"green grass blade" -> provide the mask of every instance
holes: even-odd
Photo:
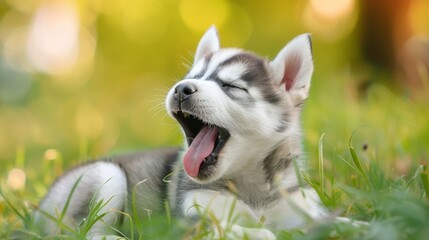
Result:
[[[304,182],[303,177],[299,168],[296,162],[297,161],[292,161],[293,166],[294,168],[295,174],[296,174],[299,187],[302,188],[304,187]]]
[[[320,193],[318,191],[317,186],[313,183],[311,179],[303,170],[299,169],[299,167],[296,161],[291,162],[293,163],[294,170],[297,177],[298,184],[301,190],[300,192],[305,199],[305,194],[302,190],[305,186],[305,181],[311,187],[316,190],[320,197]]]
[[[355,132],[353,132],[349,140],[349,151],[352,157],[352,159],[357,168],[363,177],[368,186],[369,187],[370,187],[370,183],[369,179],[367,175],[367,170],[361,162],[356,152],[356,151],[352,145],[352,140],[354,133]]]
[[[116,196],[112,196],[106,201],[105,202],[103,198],[95,204],[96,203],[91,202],[90,205],[90,211],[85,223],[86,223],[82,231],[81,230],[81,235],[85,235],[85,237],[95,223],[99,221],[108,213],[107,211],[100,214],[99,215],[100,211]]]
[[[57,218],[51,215],[43,210],[39,208],[38,211],[43,215],[49,219],[57,224],[60,228],[69,232],[75,235],[79,235],[77,231],[75,231],[75,230],[64,223],[63,224],[62,219]]]
[[[21,214],[17,208],[15,208],[15,207],[4,194],[1,188],[0,189],[0,194],[4,199],[6,203],[19,218],[24,222],[26,221],[26,220],[25,216]]]
[[[320,138],[319,141],[319,167],[320,185],[320,191],[323,196],[325,195],[325,191],[324,187],[325,187],[324,167],[324,163],[323,146],[323,142],[324,136],[325,134],[323,133]]]
[[[138,216],[137,210],[136,195],[137,187],[147,181],[147,179],[144,179],[136,184],[133,188],[132,195],[132,200],[131,198],[132,204],[132,211],[135,222],[137,226],[137,230],[139,237],[139,239],[142,239],[143,234],[142,229],[142,222],[139,215]]]
[[[24,146],[19,144],[16,150],[15,166],[19,168],[24,168],[26,156],[26,151]]]
[[[176,172],[173,171],[169,173],[161,180],[165,183],[170,183],[171,181],[169,178]]]
[[[335,185],[334,170],[334,165],[332,165],[331,168],[330,184],[331,188],[331,193],[330,197],[331,201],[331,206],[336,206],[336,200],[337,200],[335,192],[334,183]]]
[[[428,200],[429,198],[429,185],[428,170],[426,165],[421,165],[419,166],[420,170],[420,177],[422,181],[423,185],[423,187],[425,194],[425,196]]]
[[[320,189],[318,187],[304,171],[301,171],[302,178],[303,178],[305,182],[308,182],[306,183],[317,192],[322,201],[324,200],[324,199],[321,192],[320,193]],[[306,198],[305,192],[302,190],[301,189],[301,193],[304,198]]]
[[[0,194],[3,198],[5,201],[7,206],[11,209],[13,213],[17,215],[18,217],[22,222],[25,228],[29,229],[33,227],[32,215],[27,209],[24,202],[22,209],[22,213],[19,211],[17,207],[16,208],[5,194],[4,194],[2,189],[0,187]]]
[[[29,231],[25,229],[20,229],[15,231],[17,232],[15,233],[19,233],[20,235],[19,234],[20,238],[22,233],[23,234],[25,235],[25,239],[29,239],[34,240],[38,239],[42,240],[46,238],[44,238],[37,233],[33,232],[34,231]]]
[[[238,198],[234,197],[233,201],[229,210],[227,218],[228,226],[229,224],[228,228],[232,227],[233,222],[233,218],[236,206],[237,200],[237,199]]]
[[[97,214],[92,215],[95,216],[90,219],[92,220],[87,222],[90,224],[88,224],[86,229],[85,230],[87,231],[84,231],[85,235],[89,232],[89,230],[93,227],[95,223],[101,220],[103,220],[101,219],[109,213],[107,212],[105,212],[99,215]]]
[[[130,224],[130,232],[131,238],[126,238],[129,239],[134,240],[134,224],[133,219],[130,214],[127,213],[119,210],[117,210],[118,213],[124,215],[128,220],[129,218]],[[118,230],[119,229],[113,228],[115,232],[117,232],[121,234],[123,233]]]
[[[62,222],[62,220],[65,215],[69,205],[74,192],[77,188],[77,187],[83,176],[82,174],[76,181],[73,185],[71,190],[68,196],[65,204],[63,209],[62,209],[61,213],[59,217],[59,221]]]
[[[164,201],[164,205],[166,213],[167,221],[168,225],[172,226],[171,225],[172,221],[171,215],[171,211],[170,206],[168,201],[166,201],[168,200]]]
[[[121,238],[128,239],[134,239],[132,238],[134,237],[130,238],[124,235],[119,229],[114,227],[115,226],[109,226],[110,229],[113,230],[113,231],[121,236]]]
[[[363,177],[363,176],[359,169],[358,169],[347,161],[347,160],[342,157],[339,157],[340,161],[341,160],[348,166],[357,173]]]

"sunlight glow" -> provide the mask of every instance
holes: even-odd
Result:
[[[201,32],[207,29],[210,25],[215,24],[219,28],[221,28],[227,19],[230,14],[230,6],[228,2],[224,0],[214,1],[185,0],[181,0],[179,8],[181,17],[186,25],[191,29],[197,32]]]
[[[29,37],[27,45],[27,53],[30,61],[35,68],[41,71],[52,74],[60,74],[69,71],[75,63],[77,58],[79,46],[79,17],[75,6],[66,1],[54,1],[52,2],[47,2],[38,9],[34,17],[32,25],[30,27]]]
[[[88,138],[95,138],[99,136],[103,131],[105,127],[105,121],[103,116],[98,109],[94,106],[88,103],[82,103],[78,109],[75,115],[75,127],[77,132],[81,137]]]
[[[29,71],[31,67],[26,59],[26,48],[25,48],[28,36],[28,28],[23,22],[22,16],[19,12],[14,10],[9,10],[3,17],[0,22],[0,42],[2,40],[3,54],[5,61],[9,67],[15,70],[20,71]]]
[[[310,0],[304,10],[302,15],[304,23],[309,27],[310,31],[328,41],[336,41],[349,34],[353,30],[357,23],[358,17],[358,10],[356,7],[356,0],[343,0],[339,1],[333,0]]]
[[[52,161],[58,159],[58,157],[59,155],[57,150],[53,149],[49,149],[45,151],[44,156],[45,159],[48,160]]]
[[[160,40],[166,35],[168,28],[168,22],[169,16],[167,10],[159,1],[153,0],[146,0],[142,1],[132,1],[128,4],[123,13],[122,24],[126,35],[131,39],[137,43],[148,44],[155,43]]]
[[[221,31],[223,36],[222,39],[226,39],[224,40],[233,46],[243,46],[248,40],[250,36],[253,31],[253,25],[252,20],[247,11],[237,4],[231,3],[229,11],[234,13],[233,16],[228,17]]]
[[[429,10],[429,1],[425,0],[414,0],[411,4],[408,14],[409,21],[413,31],[417,34],[425,35],[428,36],[429,34],[429,15],[427,11],[428,8]]]
[[[13,190],[20,190],[24,188],[26,179],[26,175],[24,171],[23,170],[18,168],[13,168],[15,169],[10,170],[8,174],[7,183],[8,186]]]
[[[355,0],[339,0],[341,1],[335,0],[310,0],[311,6],[314,8],[315,12],[327,18],[337,19],[339,17],[350,13],[353,9]]]

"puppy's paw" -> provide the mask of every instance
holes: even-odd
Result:
[[[105,235],[95,234],[93,235],[87,236],[88,239],[95,240],[125,240],[126,238],[120,236],[114,235]]]
[[[355,227],[365,227],[369,225],[369,223],[367,222],[356,220],[351,219],[346,217],[336,217],[335,220],[336,223],[343,223],[350,224]]]
[[[225,221],[221,221],[221,226],[223,231],[221,234],[217,228],[215,231],[215,238],[217,239],[221,238],[222,235],[224,239],[235,239],[239,240],[243,239],[256,240],[275,240],[276,238],[275,234],[269,230],[268,229],[260,228],[249,228],[234,224],[231,224]]]

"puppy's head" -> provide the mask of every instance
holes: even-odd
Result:
[[[313,68],[310,36],[306,34],[300,35],[294,39],[281,50],[273,61],[269,61],[254,54],[240,49],[220,48],[218,35],[215,27],[211,27],[200,40],[190,72],[169,91],[166,101],[166,106],[169,114],[181,125],[186,141],[186,150],[183,157],[184,168],[188,175],[196,182],[206,183],[235,174],[245,167],[256,166],[275,148],[282,144],[289,144],[293,142],[300,142],[299,125],[299,114],[301,106],[308,95]]]

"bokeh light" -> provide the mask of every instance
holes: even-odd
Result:
[[[238,4],[230,3],[230,12],[233,12],[235,14],[230,14],[228,18],[225,21],[222,31],[221,41],[228,43],[228,45],[237,47],[244,46],[253,32],[253,25],[252,20],[248,12],[239,5]]]
[[[355,0],[346,0],[342,1],[330,0],[310,0],[304,9],[303,19],[308,28],[314,33],[328,41],[337,41],[351,33],[351,32],[356,26],[358,18],[358,11]]]
[[[29,13],[39,6],[41,2],[46,1],[44,0],[35,0],[31,1],[25,0],[5,0],[5,2],[6,2],[15,9],[20,10],[18,11]]]
[[[427,35],[425,36],[429,38],[428,34],[429,24],[429,16],[428,12],[429,6],[429,1],[425,0],[414,0],[412,3],[408,13],[409,20],[413,29],[413,30],[416,34]]]
[[[142,1],[138,0],[133,0],[128,3],[124,10],[123,15],[123,27],[126,35],[135,42],[141,44],[151,44],[155,43],[163,38],[166,34],[169,27],[169,16],[167,10],[159,1],[155,0],[146,0]]]
[[[24,72],[18,71],[9,67],[0,57],[0,102],[16,102],[21,100],[27,95],[30,90],[33,83],[32,79],[30,75]]]
[[[44,156],[45,159],[51,161],[56,160],[59,156],[59,154],[57,150],[53,149],[49,149],[45,151]]]
[[[92,139],[98,137],[102,132],[104,128],[104,124],[105,120],[104,120],[103,116],[98,109],[91,104],[86,102],[80,104],[75,115],[75,124],[76,130],[79,136],[86,138]]]
[[[310,4],[316,13],[324,17],[329,19],[338,20],[340,17],[348,15],[353,11],[354,3],[355,5],[355,0],[340,0],[342,1],[334,0],[310,0]]]
[[[28,23],[30,20],[23,14],[15,10],[11,10],[6,13],[0,22],[0,39],[3,44],[3,56],[5,60],[9,67],[15,70],[20,71],[30,71],[31,67],[27,61],[26,50],[26,42],[28,38]]]
[[[28,57],[33,66],[40,71],[52,74],[59,74],[70,71],[73,67],[77,59],[79,51],[79,18],[76,7],[68,1],[49,1],[40,6],[35,15],[30,28],[27,47]]]
[[[13,168],[13,169],[9,171],[7,179],[7,185],[13,190],[20,190],[24,188],[25,186],[26,179],[26,175],[24,171],[21,169],[17,168]]]
[[[212,1],[186,0],[180,0],[180,15],[186,25],[187,26],[194,31],[201,32],[207,29],[207,27],[213,24],[220,28],[222,28],[229,15],[233,14],[230,10],[230,3],[224,0]]]

